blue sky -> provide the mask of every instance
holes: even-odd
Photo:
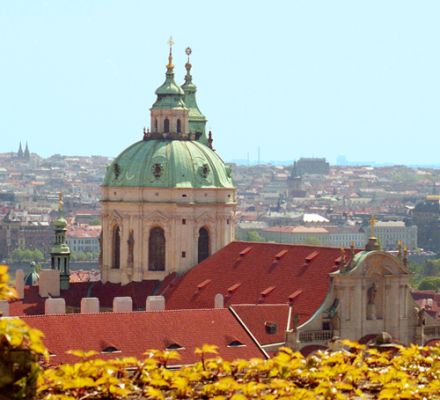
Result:
[[[374,1],[313,1],[178,1],[90,0],[76,1],[0,0],[0,152],[17,150],[19,140],[29,142],[31,150],[45,156],[56,153],[85,155],[96,154],[115,156],[133,142],[141,138],[143,126],[148,126],[149,108],[154,100],[154,92],[164,79],[168,36],[173,35],[177,82],[183,82],[186,45],[192,47],[193,78],[198,88],[198,102],[213,132],[215,147],[225,160],[256,158],[259,146],[262,160],[293,160],[303,156],[322,156],[334,163],[337,156],[344,155],[350,160],[365,160],[405,164],[440,164],[440,53],[438,48],[440,1]]]

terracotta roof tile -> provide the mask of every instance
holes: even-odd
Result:
[[[183,348],[178,351],[181,356],[181,360],[172,361],[170,365],[192,364],[200,359],[194,353],[195,348],[207,344],[217,345],[221,356],[229,361],[238,358],[265,357],[263,353],[234,316],[228,309],[212,309],[210,310],[187,310],[152,312],[82,314],[27,316],[20,317],[32,327],[41,330],[45,335],[44,341],[51,354],[56,355],[50,358],[50,362],[54,364],[79,361],[76,357],[65,353],[69,349],[94,350],[100,352],[98,357],[107,358],[130,356],[142,358],[145,351],[149,349],[164,349],[175,344]],[[245,345],[240,347],[228,347],[231,337]],[[112,354],[112,348],[120,352]],[[102,354],[103,349],[110,351]]]
[[[341,249],[301,245],[240,242],[231,243],[183,275],[174,287],[166,293],[167,303],[167,309],[182,309],[209,308],[214,307],[214,298],[217,293],[223,294],[226,306],[233,304],[257,304],[261,302],[268,304],[289,304],[289,296],[301,290],[301,295],[295,295],[295,311],[301,315],[303,321],[309,318],[317,310],[324,300],[330,287],[330,280],[329,273],[335,270],[335,260],[340,254]],[[201,290],[197,290],[198,284],[210,280],[210,283]],[[274,264],[273,262],[282,252],[283,256]],[[240,256],[246,249],[246,256]]]
[[[284,343],[286,338],[286,332],[289,314],[289,306],[285,304],[262,304],[258,305],[233,305],[230,307],[254,336],[261,346],[278,343]],[[270,324],[274,327],[273,331],[267,328]],[[292,326],[288,327],[291,330]],[[291,325],[292,325],[292,317],[291,319]]]

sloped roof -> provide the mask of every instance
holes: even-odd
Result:
[[[183,347],[178,351],[181,356],[181,360],[171,360],[170,365],[190,364],[199,361],[199,356],[194,354],[195,348],[207,344],[217,345],[219,353],[224,359],[231,360],[238,358],[264,357],[264,354],[228,309],[213,309],[209,310],[186,310],[120,313],[76,314],[29,316],[20,317],[29,325],[42,331],[45,335],[44,342],[51,355],[50,362],[54,364],[79,361],[77,357],[64,353],[68,350],[75,349],[97,351],[100,358],[111,358],[133,356],[144,359],[143,353],[149,349],[165,350],[168,346],[177,345]],[[240,342],[243,346],[229,346],[231,339]],[[105,349],[113,348],[117,352],[109,353],[101,353]]]
[[[340,249],[312,246],[246,242],[237,242],[231,243],[186,273],[175,286],[165,293],[168,309],[210,308],[214,306],[214,296],[219,293],[223,295],[225,307],[232,304],[288,304],[290,298],[294,305],[296,311],[304,321],[310,318],[323,302],[330,288],[330,280],[329,273],[337,270],[340,254]]]

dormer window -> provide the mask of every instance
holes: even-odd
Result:
[[[171,343],[166,346],[166,350],[181,350],[185,349],[184,347],[177,343]]]
[[[179,119],[177,119],[177,133],[181,133],[181,120]]]
[[[238,340],[231,340],[233,341],[229,342],[227,346],[230,347],[242,347],[247,346]]]
[[[169,133],[170,129],[170,123],[168,118],[165,118],[164,123],[164,133]]]
[[[101,350],[101,353],[116,353],[121,352],[120,350],[115,347],[110,345],[106,347]]]

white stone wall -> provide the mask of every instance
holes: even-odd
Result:
[[[210,238],[210,254],[214,253],[233,240],[234,236],[236,199],[235,189],[194,189],[144,188],[136,187],[132,188],[102,187],[102,226],[103,232],[102,277],[103,281],[122,283],[152,279],[162,279],[171,272],[184,272],[198,263],[198,233],[200,228],[204,227],[208,230]],[[155,227],[160,227],[164,230],[166,242],[165,271],[148,271],[148,246],[150,230]],[[112,237],[115,224],[119,226],[121,238],[120,269],[112,269]],[[127,265],[128,255],[128,239],[132,229],[134,238],[134,260],[132,269]]]

